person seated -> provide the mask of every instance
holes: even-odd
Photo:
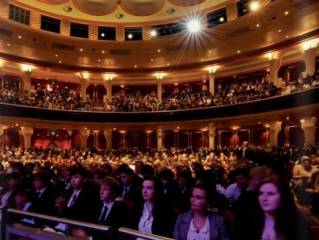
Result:
[[[54,204],[55,194],[51,189],[49,185],[50,183],[50,179],[47,173],[43,172],[39,172],[34,175],[34,176],[32,184],[33,185],[33,189],[32,195],[33,193],[33,199],[32,203],[34,212],[48,215],[52,215],[51,216],[55,214],[55,209]]]
[[[187,212],[180,215],[177,220],[175,225],[174,234],[174,239],[179,240],[201,239],[210,240],[225,240],[229,239],[229,235],[225,225],[223,217],[215,213],[209,212],[209,206],[212,200],[214,200],[210,198],[210,192],[209,187],[203,184],[198,184],[193,187],[192,191],[192,195],[190,199],[191,210]]]
[[[114,178],[110,177],[107,177],[101,181],[100,190],[100,199],[99,210],[95,217],[95,223],[105,225],[111,227],[110,234],[107,234],[106,238],[114,239],[117,229],[125,225],[127,220],[127,219],[124,217],[128,215],[126,206],[125,206],[124,202],[115,200],[119,193],[120,185],[118,181]]]
[[[83,167],[76,166],[71,169],[71,189],[62,195],[57,198],[55,203],[58,214],[63,217],[80,221],[94,222],[94,218],[98,201],[98,197],[94,195],[95,191],[91,191],[91,189],[85,184],[86,180],[87,172]],[[66,226],[62,224],[58,224],[55,228],[56,228],[62,231],[66,231]]]
[[[143,200],[135,203],[130,214],[130,219],[129,226],[134,229],[145,233],[149,233],[162,236],[171,237],[173,231],[175,220],[175,216],[173,210],[168,207],[170,206],[163,205],[161,196],[160,191],[160,187],[159,183],[155,178],[151,177],[145,177],[142,184],[142,192]],[[142,238],[138,238],[138,240],[142,240]]]
[[[300,164],[296,164],[293,169],[293,177],[294,191],[298,200],[299,200],[301,204],[309,204],[310,202],[309,196],[306,192],[306,188],[308,188],[312,174],[317,171],[319,170],[316,166],[312,166],[311,160],[309,156],[305,156],[302,156],[300,160]]]
[[[252,240],[258,239],[267,240],[310,240],[311,238],[308,222],[304,219],[298,210],[288,184],[276,175],[274,174],[269,176],[260,183],[258,187],[258,204],[250,216],[249,221],[246,222],[246,227],[242,228],[242,232],[235,237],[239,240],[243,239]]]

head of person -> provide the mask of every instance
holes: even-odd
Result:
[[[235,170],[235,181],[237,185],[240,189],[246,189],[248,187],[249,183],[249,173],[250,169],[247,167],[240,167]]]
[[[200,184],[196,184],[192,189],[192,194],[190,199],[191,209],[191,210],[195,212],[206,213],[210,205],[211,201],[211,191],[209,187],[207,184],[199,183]]]
[[[32,185],[33,183],[33,187],[36,191],[41,190],[47,187],[50,181],[49,175],[44,172],[39,172],[35,174],[33,180]]]
[[[288,183],[282,180],[278,175],[272,174],[264,179],[258,186],[258,196],[259,210],[260,214],[256,213],[256,222],[260,222],[259,226],[260,232],[263,227],[264,220],[267,215],[275,217],[275,228],[278,234],[284,236],[290,236],[293,231],[296,230],[293,226],[298,227],[296,224],[300,216],[295,204],[293,196],[289,187]]]
[[[121,184],[121,185],[125,186],[129,186],[133,183],[134,175],[134,171],[127,165],[121,165],[120,167],[119,165],[118,174],[119,180]]]
[[[3,186],[4,190],[9,191],[10,191],[14,190],[17,186],[19,181],[20,175],[16,173],[9,173],[11,174],[6,174],[4,177],[3,182],[4,180]]]
[[[266,214],[266,213],[274,215],[277,217],[288,217],[290,212],[295,210],[296,206],[288,183],[284,182],[278,175],[272,174],[261,181],[258,187],[258,202],[260,207],[262,211]]]
[[[170,169],[166,168],[165,168],[159,172],[159,177],[161,184],[163,188],[168,188],[170,184],[171,184],[174,179],[174,174]]]
[[[135,162],[135,174],[141,174],[142,169],[144,165],[143,161],[139,161],[141,160]]]
[[[302,165],[306,170],[311,168],[311,160],[309,156],[303,155],[305,156],[302,156],[300,161]]]
[[[70,173],[71,177],[71,185],[74,190],[80,190],[83,186],[85,181],[86,175],[87,177],[87,172],[85,168],[78,166],[72,168]]]
[[[154,202],[159,199],[159,190],[160,188],[159,183],[157,179],[153,177],[146,177],[143,179],[142,186],[142,196],[144,200],[144,201],[153,202]]]
[[[250,180],[249,185],[248,187],[249,191],[256,191],[258,187],[263,180],[269,176],[273,174],[273,170],[266,166],[257,166],[259,167],[255,167],[250,170]]]
[[[26,203],[28,203],[30,200],[30,193],[24,190],[21,190],[17,192],[14,198],[14,203],[16,208],[22,210]]]
[[[101,181],[100,188],[100,197],[101,201],[106,202],[110,202],[115,200],[119,193],[120,185],[118,181],[114,178],[110,177],[106,177]]]
[[[106,177],[106,176],[105,172],[99,169],[97,170],[93,173],[93,180],[96,185],[101,185],[102,180]]]

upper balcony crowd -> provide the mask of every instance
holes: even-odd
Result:
[[[160,100],[154,90],[142,94],[140,90],[133,93],[126,93],[123,89],[118,91],[112,95],[111,99],[106,99],[100,103],[99,108],[95,108],[96,104],[94,97],[89,95],[85,100],[76,89],[71,88],[66,85],[64,86],[55,81],[49,87],[40,84],[36,85],[29,91],[19,92],[17,85],[4,84],[0,92],[0,102],[52,109],[68,110],[87,111],[126,112],[145,112],[150,111],[173,110],[218,106],[240,103],[281,95],[288,94],[296,91],[318,86],[319,84],[319,71],[314,74],[305,76],[302,72],[297,79],[292,81],[288,80],[284,81],[281,87],[274,85],[270,80],[268,75],[259,78],[217,85],[214,96],[209,90],[205,84],[199,91],[193,91],[189,89],[177,88],[168,94],[163,95],[162,100]]]
[[[307,240],[311,238],[307,221],[297,208],[288,184],[291,182],[298,203],[306,206],[312,203],[313,214],[318,214],[318,185],[319,173],[317,148],[307,147],[300,149],[253,149],[244,144],[240,147],[232,149],[214,150],[202,149],[195,151],[184,149],[174,149],[142,153],[134,149],[124,149],[102,153],[98,153],[91,149],[84,150],[76,149],[64,150],[53,148],[44,150],[40,149],[5,148],[0,151],[1,164],[0,176],[1,180],[0,205],[26,212],[34,212],[110,226],[112,231],[108,236],[84,228],[37,219],[32,217],[10,218],[6,221],[14,222],[86,239],[116,239],[116,229],[125,226],[144,232],[173,237],[178,240],[196,239],[252,239],[267,239]]]

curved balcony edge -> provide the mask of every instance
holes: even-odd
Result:
[[[297,107],[319,103],[319,87],[301,91],[285,95],[277,96],[264,99],[229,105],[179,110],[146,112],[96,112],[92,111],[58,110],[3,103],[0,103],[0,116],[15,117],[46,120],[80,122],[163,122],[208,119],[214,119],[267,112],[289,109]]]

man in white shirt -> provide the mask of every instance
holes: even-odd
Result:
[[[249,184],[249,168],[245,168],[241,167],[243,168],[238,168],[234,170],[235,182],[227,187],[225,194],[226,197],[229,201],[231,206],[234,206],[235,203],[238,199],[242,193],[242,192],[246,191],[247,188]]]

